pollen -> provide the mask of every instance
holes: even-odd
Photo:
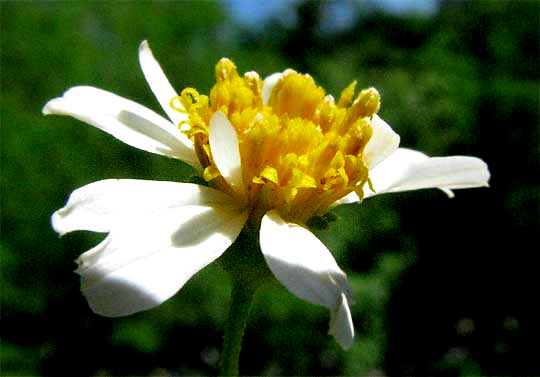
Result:
[[[356,81],[343,90],[337,102],[320,87],[311,76],[299,73],[291,69],[285,70],[273,87],[267,100],[263,101],[263,82],[256,72],[248,72],[240,77],[234,63],[228,59],[220,59],[215,68],[216,82],[208,95],[199,94],[194,88],[185,88],[179,96],[171,99],[171,106],[178,111],[187,113],[188,119],[178,126],[193,142],[199,159],[204,169],[203,177],[212,186],[236,196],[250,208],[253,216],[261,218],[268,210],[278,209],[285,220],[303,222],[326,211],[330,205],[351,192],[355,192],[362,198],[364,185],[369,182],[369,173],[363,157],[365,147],[372,134],[371,121],[380,108],[380,96],[375,88],[362,89],[355,97]],[[231,187],[221,175],[213,159],[209,145],[209,127],[212,116],[217,111],[224,112],[237,134],[239,146],[243,187]]]

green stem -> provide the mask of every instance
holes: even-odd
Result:
[[[220,376],[238,376],[239,369],[238,368],[241,345],[255,290],[254,288],[244,286],[238,281],[233,284],[231,304],[225,330],[222,352],[221,369]]]

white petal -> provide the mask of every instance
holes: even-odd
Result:
[[[408,149],[400,148],[375,168],[370,174],[375,193],[366,192],[367,196],[389,192],[393,192],[431,188],[438,188],[443,190],[448,194],[452,195],[450,190],[457,189],[479,187],[487,187],[490,175],[486,163],[480,159],[474,157],[464,156],[436,157],[429,157],[420,152]]]
[[[194,166],[200,166],[191,141],[167,120],[146,107],[106,91],[97,88],[85,86],[71,87],[63,96],[50,100],[42,110],[44,114],[68,115],[102,130],[127,144],[142,150],[182,160]]]
[[[238,188],[242,187],[243,183],[241,168],[241,162],[238,139],[236,132],[224,113],[218,110],[211,118],[209,132],[209,144],[213,159],[220,173],[231,186]]]
[[[372,124],[373,133],[371,138],[365,148],[364,153],[364,162],[369,169],[373,169],[375,166],[397,150],[400,142],[400,138],[398,134],[394,132],[388,124],[377,115],[373,115]]]
[[[263,82],[262,92],[262,96],[263,104],[264,106],[268,105],[268,102],[270,98],[272,91],[277,82],[283,77],[283,73],[275,73],[271,75],[266,77]]]
[[[337,341],[343,349],[348,349],[352,346],[354,337],[354,328],[347,298],[344,293],[341,296],[341,303],[335,308],[331,312],[330,328],[329,333],[335,337]]]
[[[188,119],[187,113],[182,113],[172,108],[170,103],[173,98],[177,96],[177,92],[173,88],[153,54],[149,47],[148,43],[145,39],[139,46],[139,62],[144,75],[152,91],[165,112],[176,126]],[[181,104],[177,102],[177,106],[181,106]]]
[[[66,205],[54,213],[52,217],[53,228],[61,235],[76,230],[88,230],[98,232],[107,232],[112,230],[114,226],[125,222],[137,216],[145,216],[154,212],[189,205],[202,205],[207,206],[232,204],[232,198],[222,192],[206,187],[194,184],[162,181],[153,181],[122,179],[124,180],[110,179],[96,182],[86,185],[72,192]]]
[[[144,213],[115,226],[104,241],[81,256],[78,262],[79,266],[76,272],[81,275],[81,288],[91,308],[98,314],[112,317],[123,316],[149,309],[163,302],[173,295],[197,272],[220,256],[235,240],[242,228],[247,217],[246,213],[233,211],[229,208],[198,206],[184,206],[148,214]]]
[[[307,229],[297,224],[288,223],[281,218],[276,210],[267,213],[262,219],[260,233],[260,246],[268,265],[278,280],[284,284],[291,292],[303,299],[312,303],[332,308],[337,305],[342,292],[347,289],[346,275],[338,266],[334,258],[324,244]]]
[[[265,259],[270,269],[276,277],[290,292],[311,303],[324,306],[330,309],[332,318],[330,332],[345,346],[349,343],[348,336],[352,337],[354,333],[352,326],[348,304],[343,302],[343,297],[347,301],[349,290],[345,273],[339,268],[335,260],[324,244],[307,229],[299,225],[285,222],[274,209],[268,213],[262,218],[260,233],[260,246]]]

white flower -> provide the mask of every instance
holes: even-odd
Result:
[[[287,70],[262,80],[252,71],[240,78],[232,61],[223,58],[216,66],[216,84],[207,97],[188,87],[179,96],[169,82],[145,41],[139,47],[139,61],[147,81],[170,121],[134,102],[97,88],[82,86],[71,88],[61,97],[50,100],[43,108],[43,114],[69,115],[98,128],[136,148],[185,161],[200,171],[211,187],[186,183],[121,179],[99,181],[74,190],[65,207],[52,214],[52,225],[59,234],[80,230],[109,233],[105,240],[79,257],[77,271],[81,276],[83,293],[96,313],[113,317],[127,315],[154,307],[171,297],[198,271],[219,257],[233,243],[248,220],[260,225],[260,247],[268,266],[278,280],[292,293],[309,302],[327,307],[331,312],[330,332],[344,349],[350,347],[354,336],[347,279],[328,249],[303,225],[310,217],[322,214],[333,206],[383,193],[426,188],[439,188],[452,195],[451,189],[487,186],[489,174],[486,164],[477,158],[460,156],[431,158],[419,152],[398,148],[399,136],[378,116],[379,96],[373,88],[361,91],[354,100],[354,83],[344,90],[337,102],[316,85],[311,77]]]

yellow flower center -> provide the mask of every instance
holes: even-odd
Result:
[[[265,104],[263,98],[263,82],[255,72],[248,72],[242,78],[231,60],[221,59],[216,66],[216,83],[208,96],[199,94],[194,88],[183,89],[181,96],[171,99],[171,106],[189,115],[188,120],[178,127],[191,138],[204,171],[204,178],[209,184],[242,200],[251,209],[253,217],[260,218],[267,210],[278,209],[285,220],[299,222],[304,222],[312,216],[324,213],[333,202],[354,191],[362,198],[364,184],[369,181],[368,170],[363,159],[364,149],[372,134],[371,119],[379,109],[380,101],[378,92],[372,88],[361,91],[353,101],[356,81],[343,90],[337,103],[308,75],[303,75],[289,69],[284,72],[273,88]],[[209,145],[209,127],[212,116],[217,111],[223,112],[228,118],[236,132],[239,144],[243,187],[232,187],[221,175],[212,157]]]

